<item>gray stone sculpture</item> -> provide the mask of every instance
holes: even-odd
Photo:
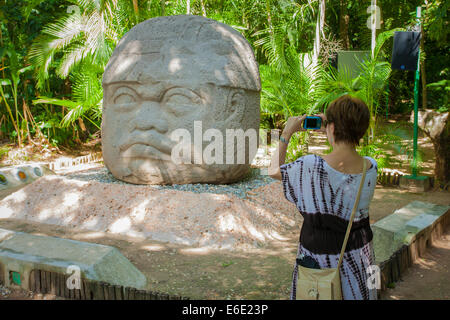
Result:
[[[116,178],[130,183],[141,184],[231,183],[240,180],[248,172],[251,161],[256,153],[260,116],[260,80],[258,67],[251,47],[244,37],[229,26],[207,18],[189,15],[152,18],[137,25],[120,40],[107,65],[103,77],[104,96],[103,101],[102,146],[105,165]],[[244,145],[238,143],[239,139],[226,135],[233,130],[239,137],[239,132],[248,134]],[[172,134],[181,130],[190,134],[191,140],[185,140]],[[183,161],[173,161],[175,147]],[[205,155],[211,154],[216,161],[205,159]]]

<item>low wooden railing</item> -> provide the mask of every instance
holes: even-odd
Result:
[[[113,285],[103,282],[94,281],[86,279],[80,279],[80,289],[69,289],[67,285],[67,281],[71,275],[69,275],[41,270],[33,270],[30,274],[30,291],[43,294],[50,294],[67,299],[76,300],[189,300],[189,298],[180,296],[171,295],[155,291],[140,290],[135,288],[125,287],[118,285]]]

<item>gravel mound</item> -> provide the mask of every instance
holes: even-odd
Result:
[[[242,199],[246,198],[247,192],[271,183],[276,181],[267,175],[261,174],[261,170],[258,168],[251,168],[249,174],[242,180],[236,183],[220,185],[216,184],[204,184],[202,183],[177,185],[179,184],[169,185],[146,185],[149,187],[159,190],[171,190],[188,191],[196,193],[203,193],[226,194],[234,195]],[[125,185],[130,185],[130,184],[117,179],[110,173],[106,167],[85,170],[81,172],[63,174],[64,178],[82,181],[97,181],[103,183],[111,183]]]

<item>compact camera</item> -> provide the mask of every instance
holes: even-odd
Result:
[[[322,124],[322,118],[318,116],[307,116],[304,121],[303,124],[303,128],[307,130],[317,130],[321,128]]]

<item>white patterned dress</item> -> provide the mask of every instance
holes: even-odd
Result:
[[[346,231],[361,179],[363,174],[346,174],[338,171],[329,166],[324,159],[317,155],[306,155],[293,162],[280,166],[284,193],[287,199],[295,204],[304,219],[300,236],[297,257],[308,256],[316,260],[321,268],[336,268]],[[377,176],[377,163],[373,158],[365,157],[370,160],[372,164],[367,170],[359,204],[355,216],[340,271],[343,300],[377,300],[377,290],[368,284],[368,277],[372,273],[369,266],[375,264],[375,258],[372,243],[373,236],[369,220],[369,205],[374,193]],[[294,267],[291,295],[290,299],[296,299],[297,269],[297,260]]]

